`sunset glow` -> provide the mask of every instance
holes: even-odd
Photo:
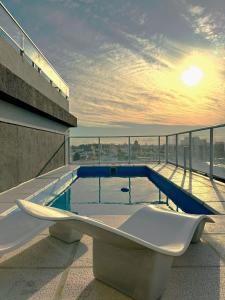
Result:
[[[225,11],[224,0],[204,1],[198,5],[191,1],[168,0],[156,1],[142,1],[66,0],[28,1],[10,0],[6,2],[12,11],[17,10],[18,19],[22,19],[28,15],[25,28],[41,49],[45,49],[49,59],[70,86],[70,111],[78,117],[80,126],[91,128],[123,128],[154,124],[161,124],[174,126],[189,125],[210,125],[224,122],[225,114],[225,82],[224,78],[225,70],[225,39],[224,35],[225,21]],[[36,20],[42,20],[40,28],[35,27]],[[46,38],[46,31],[41,28],[47,28],[51,39]]]

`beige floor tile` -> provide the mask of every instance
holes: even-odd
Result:
[[[88,268],[79,268],[71,269],[68,276],[64,289],[62,296],[62,299],[69,300],[69,299],[78,300],[130,300],[132,299],[126,296],[114,289],[106,285],[99,281],[95,280],[93,275],[92,268],[86,267]]]
[[[7,203],[6,201],[6,203],[0,202],[0,214],[4,212],[14,206],[16,204],[9,202]]]
[[[207,205],[211,207],[215,210],[220,214],[225,214],[225,202],[214,201],[205,202],[207,203]]]
[[[216,222],[214,223],[206,223],[205,226],[204,230],[204,234],[223,233],[225,234],[225,217],[221,215],[216,215],[218,216],[211,216],[211,218]]]
[[[212,248],[216,250],[216,251],[220,257],[222,257],[225,262],[225,234],[207,234],[209,235],[204,235],[204,239],[210,244]]]
[[[92,238],[87,236],[88,235],[84,235],[81,240],[77,248],[76,254],[75,255],[71,267],[92,267],[93,265],[93,240]]]
[[[166,290],[161,300],[225,300],[225,271],[224,267],[205,267],[201,268],[195,267],[197,268],[173,268],[171,274],[169,282]]]
[[[196,244],[191,244],[188,249],[182,256],[178,257],[177,256],[174,260],[173,266],[176,267],[194,267],[198,266],[199,267],[218,266],[223,265],[225,266],[224,262],[219,256],[214,249],[212,249],[208,243],[204,241],[202,241]]]
[[[54,238],[47,236],[43,235],[39,235],[27,243],[23,246],[15,250],[0,257],[0,269],[3,268],[49,268],[54,267],[59,268],[63,268],[67,266],[71,263],[76,251],[78,245],[77,243],[71,244],[67,244],[60,241]]]
[[[54,293],[61,277],[62,269],[41,269],[37,270],[13,269],[0,269],[0,300],[39,300],[37,299],[45,300],[49,300],[53,299]]]

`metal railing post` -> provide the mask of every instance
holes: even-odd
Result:
[[[166,163],[168,163],[168,136],[166,136],[166,150],[165,148],[166,152]]]
[[[161,161],[160,154],[161,142],[160,144],[161,140],[160,142],[160,136],[158,136],[158,163],[160,164]]]
[[[101,201],[101,177],[99,177],[99,201],[98,201],[100,205]]]
[[[130,140],[130,136],[128,136],[128,162],[130,165],[131,161],[131,149]]]
[[[98,137],[98,152],[99,164],[101,164],[101,139],[102,138]]]
[[[102,154],[102,139],[111,137],[118,138],[123,138],[127,140],[123,146],[128,145],[128,156],[126,160],[130,165],[132,161],[132,139],[136,137],[146,137],[144,138],[154,137],[155,143],[150,145],[151,152],[154,156],[154,161],[169,163],[175,165],[175,163],[184,168],[184,172],[197,172],[213,179],[215,177],[224,181],[225,176],[221,172],[221,175],[214,175],[215,170],[214,165],[214,147],[215,133],[214,129],[221,128],[225,128],[225,124],[199,129],[194,129],[190,131],[165,135],[159,135],[149,136],[145,135],[141,136],[105,136],[99,137],[95,136],[96,140],[98,139],[98,147],[96,150],[96,160],[100,165],[107,155],[107,148]],[[68,163],[73,163],[73,157],[71,149],[71,139],[84,138],[86,139],[91,137],[84,136],[78,137],[68,136],[66,142],[67,149],[65,149],[66,156],[68,157]],[[199,158],[204,163],[203,166],[207,164],[208,168],[207,175],[200,165],[200,167],[196,166],[195,160]],[[83,151],[82,147],[78,146],[72,144],[74,151],[79,153]],[[147,161],[149,150],[145,151],[145,146],[142,153],[146,164]],[[198,134],[202,132],[207,133],[207,141]],[[205,157],[205,149],[209,152],[210,157]],[[142,149],[142,143],[139,143],[138,149]],[[121,147],[121,144],[115,144],[114,147]],[[180,135],[182,137],[180,145],[179,143]],[[207,148],[200,149],[199,145]],[[223,172],[225,168],[223,164],[222,170]],[[186,134],[187,135],[183,138],[182,134]],[[182,155],[184,164],[182,165]],[[174,157],[176,153],[176,162]],[[164,158],[161,155],[163,152]],[[173,156],[171,161],[170,162],[171,156]],[[172,141],[169,140],[171,136]],[[93,143],[96,145],[97,141]],[[176,137],[176,143],[174,140]],[[156,142],[157,138],[159,142]],[[134,157],[135,153],[133,153]],[[112,161],[111,155],[110,157]]]
[[[213,137],[213,128],[210,128],[210,161],[209,172],[209,176],[212,181],[213,177],[213,173],[214,157],[214,151],[213,142],[214,144]]]
[[[178,134],[176,134],[175,149],[175,155],[176,167],[178,167]]]
[[[192,132],[189,132],[189,171],[192,172]]]
[[[68,135],[68,147],[67,151],[68,159],[68,164],[71,164],[71,153],[70,142],[70,138]]]
[[[133,203],[132,202],[131,193],[131,187],[132,187],[131,183],[131,179],[130,176],[128,180],[129,182],[129,204]]]
[[[166,203],[167,207],[169,203],[169,199],[167,195],[166,197]]]
[[[188,171],[187,170],[187,154],[189,146],[188,148],[188,146],[184,146],[184,159],[183,157],[184,163],[184,172]]]
[[[24,56],[24,42],[25,38],[23,32],[22,34],[22,38],[20,51],[20,55],[23,56]]]
[[[8,10],[0,0],[0,6],[1,22],[0,31],[4,33],[14,44],[18,49],[23,58],[24,54],[39,67],[45,65],[43,69],[43,73],[45,74],[48,79],[52,80],[59,89],[62,90],[65,96],[69,96],[69,87],[67,84],[58,73],[47,59],[34,43],[31,39],[19,24]],[[18,38],[18,33],[21,37],[21,41],[16,39],[16,35]],[[27,46],[29,48],[27,51]]]

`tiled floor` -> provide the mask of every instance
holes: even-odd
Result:
[[[20,185],[5,192],[0,193],[0,214],[14,205],[16,199],[23,199],[30,196],[31,195],[42,188],[59,178],[64,174],[65,174],[74,168],[74,166],[64,166],[47,174],[38,177]]]
[[[94,279],[92,268],[92,239],[87,236],[83,236],[81,242],[67,245],[60,241],[48,236],[48,232],[45,231],[23,247],[1,257],[0,264],[0,299],[4,300],[37,299],[47,300],[48,299],[57,299],[102,300],[127,300],[131,299],[112,288]],[[174,260],[173,266],[167,288],[162,298],[164,300],[204,300],[225,299],[225,224],[223,216],[216,216],[214,220],[218,219],[218,223],[206,225],[206,230],[201,243],[197,244],[191,245],[184,255]],[[126,220],[127,216],[118,215],[116,216],[96,216],[94,217],[113,226],[119,226],[122,222]]]
[[[0,300],[23,300],[28,299],[57,300],[61,299],[70,300],[126,300],[130,298],[94,279],[92,271],[92,239],[84,235],[80,243],[66,244],[49,236],[47,229],[24,246],[0,257]],[[216,223],[206,225],[201,243],[191,245],[185,254],[180,257],[174,259],[173,266],[168,286],[161,300],[225,300],[225,215],[212,216]],[[160,172],[167,178],[171,177],[174,182],[186,189],[200,195],[202,200],[211,203],[217,203],[220,207],[222,213],[223,202],[219,196],[225,192],[223,184],[216,182],[212,182],[202,176],[185,174],[179,169],[169,166],[153,166],[155,170],[161,168]],[[36,188],[43,186],[54,178],[61,175],[69,170],[69,168],[63,168],[42,178],[20,186],[17,194],[15,189],[10,191],[11,206],[19,194],[24,195],[34,192],[33,185],[37,183]],[[94,217],[116,227],[126,220],[128,215],[104,215],[99,216],[95,213]],[[3,193],[0,197],[0,207],[2,211],[7,208],[8,195]]]
[[[148,166],[161,174],[161,175],[170,180],[177,185],[193,195],[212,208],[219,214],[225,214],[225,183],[214,180],[212,181],[208,178],[202,175],[187,172],[185,173],[183,169],[170,164],[153,164]]]

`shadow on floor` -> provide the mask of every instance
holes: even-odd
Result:
[[[23,300],[36,298],[45,300],[53,298],[54,293],[55,293],[60,282],[62,273],[74,262],[75,254],[77,259],[87,251],[87,246],[83,245],[82,249],[77,256],[76,252],[79,243],[67,244],[49,236],[42,235],[37,237],[38,241],[29,247],[24,249],[24,246],[19,249],[0,257],[0,299],[14,300],[16,299]]]
[[[85,288],[78,297],[77,300],[131,300],[133,299],[125,295],[113,288],[109,286],[98,280],[94,279],[85,287]]]
[[[225,299],[221,296],[221,292],[223,285],[223,275],[220,271],[224,269],[220,267],[220,258],[216,252],[211,248],[207,242],[203,242],[191,245],[185,254],[178,258],[175,258],[169,281],[165,292],[161,298],[161,300],[214,300]],[[125,300],[132,299],[128,297],[95,279],[92,279],[84,288],[76,300],[105,300],[103,299],[112,300]]]

